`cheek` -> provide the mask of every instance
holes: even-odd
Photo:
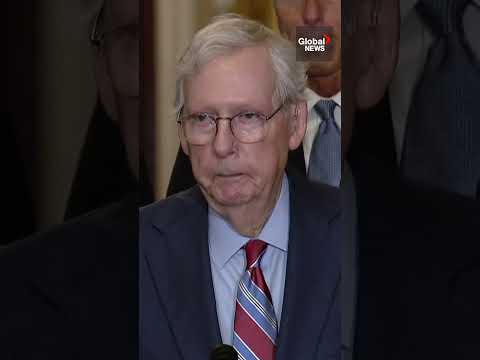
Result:
[[[208,153],[207,149],[191,147],[190,150],[190,159],[193,173],[196,178],[200,180],[207,181],[212,175],[214,167],[214,160]]]
[[[251,153],[249,157],[249,162],[252,174],[253,175],[258,177],[262,183],[268,182],[278,174],[279,170],[282,170],[285,165],[288,152],[288,147],[280,145],[286,143],[285,139],[281,140],[277,137],[275,142],[264,144],[256,149],[256,151]]]

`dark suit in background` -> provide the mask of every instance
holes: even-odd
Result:
[[[99,100],[88,129],[86,140],[83,146],[79,163],[72,186],[66,210],[65,219],[70,219],[97,208],[103,207],[113,202],[119,201],[137,188],[137,180],[129,167],[125,147],[120,130],[106,114]]]
[[[140,309],[141,337],[144,360],[159,359],[207,359],[210,352],[221,340],[216,311],[208,247],[208,207],[199,188],[195,187],[142,209],[140,214],[141,252],[140,288],[141,296]],[[290,232],[285,291],[276,359],[338,359],[340,354],[339,263],[339,198],[337,190],[319,185],[312,185],[300,177],[289,176],[290,186]]]
[[[394,138],[394,132],[391,119],[391,110],[389,96],[387,92],[377,104],[368,110],[358,111],[355,116],[355,121],[351,141],[349,148],[347,161],[355,171],[355,176],[365,176],[369,178],[385,178],[386,183],[381,187],[389,187],[388,182],[398,177],[397,155],[396,154]]]
[[[31,167],[35,155],[34,128],[35,104],[37,100],[35,90],[39,85],[38,67],[33,65],[37,59],[35,41],[36,25],[39,21],[39,2],[14,1],[6,3],[2,6],[3,20],[3,33],[8,33],[3,42],[7,61],[3,63],[2,79],[6,82],[6,100],[3,104],[2,110],[2,129],[0,135],[0,141],[3,150],[1,155],[2,173],[2,203],[8,214],[2,222],[2,235],[0,241],[0,247],[35,232],[36,222],[33,205],[33,197],[32,184],[34,184]]]
[[[478,270],[480,263],[480,208],[476,201],[451,194],[403,184],[394,176],[381,176],[369,170],[382,168],[382,164],[364,161],[359,168],[352,165],[356,188],[358,224],[358,260],[359,264],[354,359],[434,359],[438,358],[471,359],[480,357],[476,325],[480,316],[480,311],[478,307],[480,274]]]
[[[0,246],[5,245],[18,239],[25,237],[34,231],[35,225],[33,210],[33,203],[29,183],[27,180],[25,163],[22,159],[16,141],[16,135],[11,122],[11,118],[5,118],[0,140],[6,151],[2,151],[1,163],[4,168],[3,182],[2,202],[8,215],[2,223],[2,228],[3,234],[0,241]]]
[[[133,195],[121,202],[93,212],[53,228],[49,231],[18,242],[7,248],[0,250],[0,282],[2,289],[0,300],[0,358],[6,360],[43,359],[47,360],[84,359],[135,359],[138,355],[138,210],[137,195]]]

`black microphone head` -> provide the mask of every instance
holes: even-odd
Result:
[[[212,351],[210,358],[210,360],[238,360],[238,355],[235,349],[231,346],[223,344],[216,346],[216,348]]]

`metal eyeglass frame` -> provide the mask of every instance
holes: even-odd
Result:
[[[239,141],[243,143],[250,143],[248,142],[243,142],[236,136],[232,126],[232,122],[234,118],[242,114],[248,113],[253,111],[243,111],[231,117],[224,117],[218,116],[214,117],[215,127],[215,132],[212,136],[212,140],[216,137],[218,130],[218,120],[228,120],[229,122],[230,129],[234,137]],[[265,117],[265,124],[277,114],[283,107],[286,103],[282,103],[271,115],[267,116],[265,114],[258,112],[254,112]],[[184,122],[181,120],[199,113],[194,113],[184,116],[180,116],[183,110],[183,106],[177,118],[177,123],[181,125]],[[183,127],[183,131],[186,138],[187,138],[185,131],[185,127]],[[264,140],[262,139],[251,143],[258,142]],[[207,113],[204,114],[214,115]]]

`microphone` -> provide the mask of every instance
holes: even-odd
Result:
[[[235,349],[231,346],[223,344],[216,346],[215,348],[211,353],[210,360],[238,360],[238,355]]]

